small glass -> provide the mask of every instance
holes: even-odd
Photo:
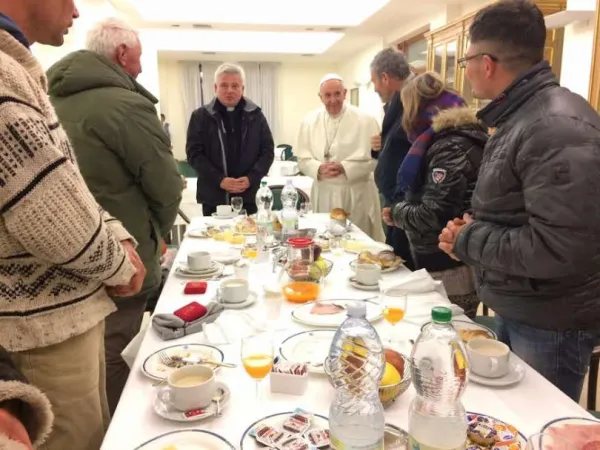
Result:
[[[392,326],[392,330],[389,341],[391,345],[394,343],[394,336],[396,333],[396,325],[403,320],[406,313],[407,305],[407,295],[406,291],[395,288],[384,290],[380,295],[380,303],[383,310],[383,315],[386,321]]]
[[[243,208],[243,198],[241,197],[232,197],[231,200],[231,204],[232,208],[235,213],[235,214],[239,215],[241,211]]]
[[[527,442],[526,450],[576,450],[579,448],[566,438],[554,433],[538,433],[530,436]]]
[[[342,236],[332,236],[329,241],[329,247],[331,252],[333,256],[338,257],[343,256],[344,252],[344,240]]]
[[[253,242],[249,240],[247,240],[244,244],[241,253],[243,257],[249,259],[247,260],[253,261],[258,257],[259,251],[258,247],[256,242]]]
[[[264,379],[271,371],[274,360],[274,347],[271,335],[268,333],[259,333],[259,334],[242,339],[241,352],[241,358],[243,366],[248,375],[256,381],[256,399],[258,405],[260,394],[260,381]]]

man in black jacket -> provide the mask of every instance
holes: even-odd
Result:
[[[440,236],[440,249],[475,267],[478,277],[478,293],[481,301],[495,311],[499,338],[511,346],[512,350],[574,400],[578,402],[592,351],[600,337],[600,201],[600,117],[583,98],[560,86],[544,57],[546,30],[542,13],[532,2],[504,0],[486,7],[476,15],[470,28],[470,46],[466,55],[457,62],[464,67],[476,97],[493,100],[477,114],[479,119],[496,131],[487,143],[477,184],[472,199],[473,215],[449,222]]]
[[[256,212],[255,196],[260,184],[261,179],[267,175],[274,158],[274,142],[268,123],[260,108],[250,100],[244,96],[244,72],[241,67],[231,64],[222,64],[215,73],[215,90],[216,98],[210,103],[193,112],[188,126],[186,152],[188,161],[198,174],[197,191],[197,201],[202,204],[204,216],[214,214],[217,206],[230,203],[230,197],[241,196],[244,201],[244,207],[249,215]]]
[[[379,160],[375,170],[375,181],[380,192],[384,209],[403,199],[395,197],[397,172],[411,145],[401,125],[403,107],[400,98],[400,89],[412,75],[404,54],[391,48],[387,48],[379,52],[374,58],[371,64],[371,78],[375,89],[384,104],[385,113],[382,125],[382,134],[372,138],[372,157]],[[408,240],[405,231],[396,227],[388,227],[386,242],[394,248],[394,252],[406,261],[406,266],[413,270],[412,257]]]

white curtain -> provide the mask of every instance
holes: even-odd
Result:
[[[201,80],[199,66],[198,62],[182,62],[180,65],[182,77],[181,84],[181,103],[183,110],[183,117],[188,123],[193,111],[201,106]]]
[[[206,62],[201,62],[202,66],[203,80],[203,90],[205,105],[211,102],[215,96],[214,87],[215,82],[214,75],[217,69],[223,62],[208,61]]]

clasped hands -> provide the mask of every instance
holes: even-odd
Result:
[[[229,177],[224,177],[220,184],[220,188],[232,194],[237,194],[242,193],[247,190],[250,186],[250,182],[248,177],[235,178]]]
[[[452,253],[458,236],[464,226],[473,222],[471,215],[465,213],[462,219],[456,218],[448,222],[446,226],[439,235],[439,242],[438,247],[452,258],[458,261],[460,260]]]
[[[131,242],[127,240],[128,241],[121,241],[121,244],[129,259],[134,266],[136,271],[127,285],[113,286],[107,287],[107,291],[111,297],[128,297],[136,294],[140,292],[146,275],[146,269],[143,263]]]
[[[330,179],[335,178],[345,173],[344,167],[341,163],[337,162],[329,161],[331,162],[326,162],[320,165],[318,172],[319,179]]]

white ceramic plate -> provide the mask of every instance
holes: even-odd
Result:
[[[141,367],[143,374],[154,380],[160,381],[166,378],[176,369],[163,365],[160,361],[158,356],[159,352],[164,351],[169,357],[199,357],[221,362],[223,361],[224,357],[223,353],[217,348],[209,345],[201,344],[181,344],[163,348],[149,355],[144,361]],[[213,370],[218,371],[218,367],[211,366]]]
[[[396,271],[401,267],[404,265],[401,263],[397,265],[398,266],[382,269],[381,272],[383,274],[392,272]],[[354,260],[349,263],[353,271],[356,271],[356,265],[359,263],[358,260]]]
[[[160,416],[168,420],[179,422],[193,422],[207,419],[217,414],[217,405],[214,401],[208,406],[201,410],[185,413],[174,408],[170,405],[162,402],[159,395],[162,389],[158,388],[153,403],[154,411]],[[217,381],[216,383],[218,391],[220,388],[222,397],[219,406],[221,413],[229,401],[231,394],[230,390],[225,383]]]
[[[198,279],[196,280],[209,279],[217,277],[223,274],[224,266],[218,270],[212,272],[199,274],[195,273],[191,273],[182,271],[179,267],[176,267],[174,272],[176,276],[180,278],[189,279]]]
[[[194,230],[189,230],[186,232],[186,236],[192,238],[205,239],[210,238],[206,230],[202,229],[196,229]]]
[[[374,242],[370,241],[363,241],[351,240],[343,246],[346,252],[355,254],[359,254],[364,251],[368,251],[372,253],[377,253],[382,251],[387,250],[393,251],[393,247],[383,243]]]
[[[582,448],[589,442],[598,441],[598,437],[600,433],[600,421],[595,419],[579,417],[563,417],[551,421],[543,426],[541,432],[544,433],[556,434],[573,443],[578,448]],[[589,426],[594,428],[592,436],[583,431],[588,429]]]
[[[286,338],[282,343],[279,349],[279,353],[283,359],[292,362],[307,363],[309,372],[320,374],[324,374],[323,362],[328,355],[330,346],[336,331],[335,329],[327,330],[313,330],[297,333]]]
[[[221,301],[217,298],[214,299],[225,308],[223,309],[243,309],[248,307],[254,304],[258,300],[258,295],[254,292],[250,290],[248,297],[245,301],[238,303],[226,303]]]
[[[357,281],[355,276],[353,276],[349,278],[349,282],[352,286],[353,287],[359,290],[366,291],[380,291],[379,284],[371,285],[366,285],[361,283]]]
[[[481,330],[486,332],[491,339],[497,340],[497,336],[495,332],[489,328],[483,325],[477,323],[464,320],[452,320],[452,324],[459,334],[461,330]],[[421,331],[428,324],[431,322],[427,322],[421,327]]]
[[[241,259],[241,253],[238,249],[233,249],[233,250],[217,252],[211,253],[211,257],[214,262],[216,262],[227,265],[233,264]]]
[[[470,371],[469,376],[469,380],[482,385],[493,387],[503,387],[512,385],[520,382],[524,377],[526,372],[524,364],[523,364],[511,355],[509,362],[509,372],[505,375],[501,377],[493,378],[484,377],[476,374]]]
[[[223,220],[232,219],[238,216],[238,214],[233,212],[225,215],[219,215],[215,212],[216,213],[212,213],[212,217],[219,220]]]
[[[224,269],[223,264],[215,260],[216,261],[211,261],[210,267],[203,269],[191,269],[187,263],[183,262],[179,263],[178,268],[179,272],[186,273],[192,275],[210,275]]]
[[[307,325],[322,327],[328,327],[332,328],[340,326],[342,322],[346,319],[347,313],[345,309],[336,314],[324,315],[311,314],[311,309],[317,302],[310,302],[297,307],[291,312],[292,318],[298,322]],[[369,300],[322,300],[318,302],[326,304],[331,303],[343,305],[348,302],[365,301],[367,308],[367,313],[366,318],[371,322],[381,319],[383,315],[382,309],[380,305]]]
[[[282,424],[288,416],[295,412],[292,411],[274,414],[267,416],[252,423],[245,431],[242,436],[240,443],[240,450],[264,450],[266,447],[256,441],[254,437],[250,435],[250,431],[259,424],[263,423],[273,427],[280,428]],[[396,426],[389,424],[385,424],[384,450],[408,450],[408,434],[403,430]],[[314,414],[311,426],[309,430],[316,429],[329,429],[329,421],[327,417],[318,414]]]
[[[197,429],[191,429],[187,430],[181,430],[169,432],[155,437],[139,446],[134,450],[196,450],[200,449],[205,450],[235,450],[235,447],[223,437],[218,434],[208,431]]]

